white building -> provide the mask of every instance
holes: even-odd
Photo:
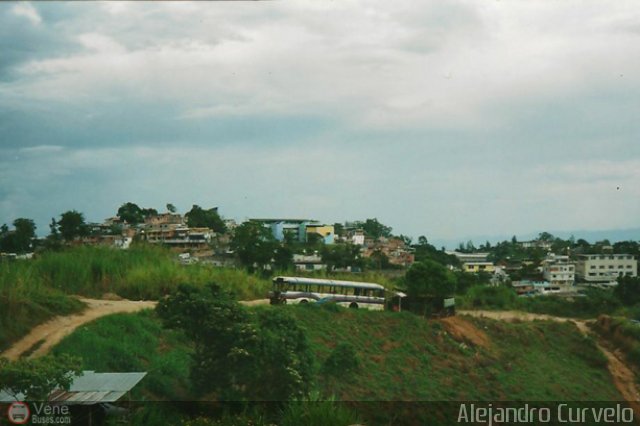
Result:
[[[297,271],[310,271],[325,270],[328,266],[322,262],[322,258],[317,254],[307,255],[297,254],[293,254],[293,262]]]
[[[356,230],[353,234],[351,238],[352,242],[352,244],[360,246],[363,246],[365,243],[365,236],[363,231],[361,230]]]
[[[575,281],[575,264],[569,261],[569,256],[563,255],[556,255],[552,253],[549,253],[543,263],[542,270],[544,279],[553,285],[568,286],[572,286]]]
[[[614,282],[619,276],[624,275],[633,277],[637,276],[637,262],[634,256],[627,254],[583,254],[577,256],[576,271],[576,276],[582,281],[589,283],[599,283]]]

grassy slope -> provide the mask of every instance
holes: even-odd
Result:
[[[335,312],[311,306],[287,307],[308,331],[320,363],[327,357],[332,347],[341,342],[350,342],[356,347],[362,362],[361,371],[349,380],[320,378],[323,389],[344,400],[476,400],[605,400],[621,399],[613,385],[602,356],[591,341],[581,336],[575,326],[568,324],[540,322],[511,324],[486,320],[468,319],[487,333],[492,344],[486,349],[462,344],[451,337],[438,322],[425,321],[410,314],[345,310]]]
[[[115,293],[125,298],[138,299],[156,299],[169,292],[181,283],[203,284],[213,282],[233,290],[240,299],[250,299],[265,296],[270,286],[270,281],[246,273],[242,270],[226,269],[200,265],[183,266],[174,260],[174,255],[161,247],[141,246],[126,251],[102,247],[78,247],[59,252],[49,252],[32,261],[0,262],[0,352],[31,328],[55,315],[65,315],[80,310],[83,304],[68,296],[74,294],[90,297],[99,297],[106,293]]]
[[[190,343],[183,334],[174,331],[164,330],[153,311],[145,311],[135,314],[116,314],[101,318],[77,330],[57,345],[53,350],[53,354],[68,353],[83,357],[83,369],[104,372],[112,371],[125,372],[147,371],[148,375],[135,390],[134,397],[149,400],[183,400],[189,398],[188,385],[190,358]]]
[[[531,323],[502,323],[489,320],[469,319],[487,334],[491,343],[486,349],[468,343],[463,345],[446,332],[441,323],[423,320],[410,314],[341,309],[334,311],[313,306],[281,307],[290,311],[306,329],[320,366],[338,342],[348,342],[354,345],[362,362],[360,369],[350,377],[331,378],[318,375],[318,387],[324,395],[334,395],[341,400],[387,401],[488,400],[615,400],[621,398],[611,381],[602,356],[591,341],[581,336],[572,324],[539,322]],[[128,371],[144,370],[149,372],[144,388],[148,395],[160,398],[178,398],[185,395],[188,373],[188,343],[181,334],[163,329],[152,311],[138,314],[121,314],[103,318],[76,331],[55,348],[55,353],[66,352],[82,356],[85,368],[105,371],[109,370]],[[171,390],[171,384],[155,384],[166,376],[175,378],[176,391]]]

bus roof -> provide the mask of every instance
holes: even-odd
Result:
[[[333,280],[298,277],[284,277],[280,276],[273,279],[274,282],[282,282],[303,284],[322,285],[330,285],[342,287],[347,287],[384,290],[385,289],[381,284],[362,282],[351,281]]]

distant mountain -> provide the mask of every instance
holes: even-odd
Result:
[[[627,229],[599,230],[550,231],[546,231],[559,238],[568,239],[573,235],[576,239],[584,239],[591,243],[607,239],[612,243],[620,241],[633,240],[640,241],[640,228],[631,228]],[[465,243],[468,241],[472,241],[476,247],[483,244],[488,240],[492,245],[505,240],[511,240],[513,234],[509,235],[481,235],[462,237],[455,239],[429,239],[429,242],[438,248],[444,247],[450,250],[457,248],[461,242]],[[539,233],[516,234],[517,241],[525,241],[534,239],[540,234]]]

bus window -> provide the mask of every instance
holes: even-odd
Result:
[[[361,292],[361,289],[359,288],[354,288],[354,294],[355,296],[359,296]]]

